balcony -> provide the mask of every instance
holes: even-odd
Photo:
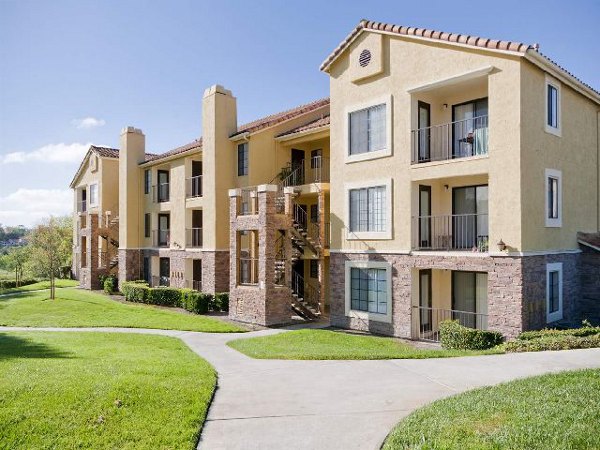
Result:
[[[186,179],[186,198],[191,198],[202,197],[202,174],[197,176],[191,177]]]
[[[161,183],[163,184],[153,185],[153,199],[154,203],[159,203],[168,202],[170,198],[170,189],[169,183]]]
[[[82,213],[88,212],[87,211],[87,201],[85,200],[81,201],[78,201],[77,204],[77,212]]]
[[[309,168],[305,167],[305,160],[301,160],[297,165],[282,169],[280,177],[282,177],[281,184],[283,187],[296,186],[313,183],[326,183],[330,181],[330,163],[329,158],[321,156],[312,156],[309,161]]]
[[[170,247],[170,230],[166,229],[162,229],[160,230],[153,230],[152,234],[153,240],[153,247]]]
[[[246,257],[239,257],[238,260],[238,266],[239,270],[238,277],[238,283],[241,285],[258,285],[258,258]]]
[[[450,160],[478,156],[484,156],[488,154],[488,115],[480,116],[434,126],[416,129],[411,131],[412,164],[417,164],[435,161]]]
[[[478,252],[487,252],[489,247],[488,214],[453,214],[455,215],[421,216],[413,217],[413,239],[412,250],[451,251],[456,250]]]
[[[202,228],[190,228],[186,230],[186,247],[193,248],[201,248],[202,246],[203,237]]]
[[[488,315],[486,314],[467,311],[437,308],[421,306],[413,306],[413,326],[412,335],[413,339],[439,341],[440,337],[439,325],[441,321],[452,320],[457,320],[462,326],[475,329],[487,330],[488,326]]]

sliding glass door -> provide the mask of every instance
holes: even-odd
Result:
[[[488,228],[488,185],[472,186],[453,188],[453,215],[452,226],[453,248],[470,250],[476,248],[480,251],[487,251],[488,239],[489,232]]]
[[[453,320],[458,320],[461,325],[472,328],[487,329],[487,273],[454,271],[452,273],[452,314]]]
[[[487,154],[488,106],[488,98],[484,98],[452,106],[453,134],[453,143],[452,148],[453,154],[453,158],[459,158],[483,154]]]

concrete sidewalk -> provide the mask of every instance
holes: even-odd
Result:
[[[226,346],[226,342],[232,339],[273,334],[284,330],[268,330],[237,334],[216,334],[178,331],[117,328],[81,328],[77,329],[43,328],[48,331],[104,331],[167,335],[180,338],[193,350],[212,364],[219,373],[218,388],[202,433],[199,448],[213,450],[228,449],[377,449],[395,424],[415,409],[438,399],[480,386],[490,385],[518,378],[565,370],[600,367],[600,349],[595,349],[417,360],[349,361],[308,361],[254,360]],[[0,331],[19,330],[37,330],[24,327],[0,327]]]

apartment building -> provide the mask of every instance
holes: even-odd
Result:
[[[331,325],[411,338],[436,339],[440,320],[453,318],[470,327],[498,330],[511,337],[522,331],[591,316],[598,320],[600,300],[600,266],[590,236],[599,231],[599,150],[600,94],[528,45],[367,21],[362,21],[320,67],[330,76],[331,120],[331,224]]]
[[[454,318],[469,327],[498,330],[510,337],[524,330],[588,319],[600,320],[600,94],[529,45],[366,21],[362,21],[320,67],[330,78],[330,97],[238,126],[236,98],[220,85],[204,91],[201,138],[165,153],[146,153],[144,133],[133,127],[124,128],[119,149],[91,147],[72,183],[77,221],[74,227],[74,271],[85,287],[96,288],[99,274],[117,272],[120,280],[145,279],[151,284],[186,287],[210,293],[229,291],[231,319],[267,325],[287,323],[294,314],[310,320],[325,314],[334,326],[408,338],[437,340],[439,321]]]
[[[290,246],[289,259],[278,264],[279,287],[285,279],[287,322],[294,310],[308,319],[318,316],[326,301],[325,248],[329,187],[329,99],[318,100],[238,127],[236,100],[230,91],[220,86],[213,86],[205,91],[202,112],[203,116],[202,137],[183,146],[158,154],[146,152],[145,137],[142,131],[133,127],[123,128],[119,150],[91,146],[71,185],[76,203],[74,234],[74,272],[85,288],[99,288],[99,276],[110,273],[118,275],[120,281],[144,279],[153,286],[184,287],[210,293],[230,291],[230,284],[245,291],[264,290],[264,282],[259,283],[258,228],[244,227],[236,222],[237,212],[233,217],[233,224],[240,237],[240,247],[230,244],[230,189],[240,191],[240,220],[255,216],[266,185],[282,212],[286,197],[290,203],[282,239],[267,245]],[[238,318],[267,324],[271,321],[243,314]],[[235,269],[230,273],[230,262]]]

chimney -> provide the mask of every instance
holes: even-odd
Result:
[[[237,160],[236,143],[230,140],[230,136],[237,131],[237,107],[235,98],[230,91],[219,85],[214,85],[204,91],[202,110],[202,131],[203,147],[202,151],[203,165],[203,184],[207,192],[214,192],[214,196],[205,198],[204,219],[203,223],[209,228],[204,234],[206,240],[202,244],[208,248],[221,249],[229,249],[229,232],[228,227],[222,224],[229,224],[229,212],[228,207],[222,207],[229,204],[228,190],[237,184]]]
[[[139,204],[140,172],[138,165],[145,160],[145,137],[141,130],[133,127],[127,127],[122,129],[120,139],[119,166],[119,249],[135,248],[139,248],[139,236],[138,232],[139,228],[140,216]]]

